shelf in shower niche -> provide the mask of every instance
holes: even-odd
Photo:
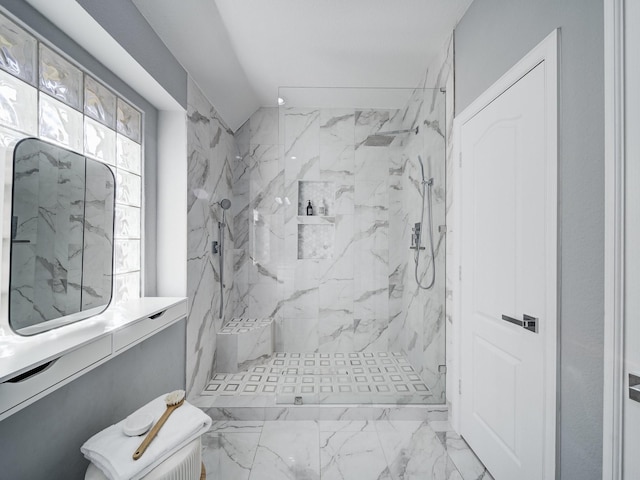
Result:
[[[310,200],[316,217],[319,212],[320,207],[326,208],[323,212],[325,215],[334,213],[335,197],[335,182],[298,180],[298,216],[305,216],[308,203]]]
[[[328,259],[333,257],[334,231],[334,224],[330,223],[318,224],[304,224],[302,223],[298,225],[298,259]]]
[[[297,218],[299,224],[318,225],[331,224],[335,224],[335,216],[308,216],[298,215]]]

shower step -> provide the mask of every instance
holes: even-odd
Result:
[[[275,325],[272,319],[240,318],[234,318],[225,324],[216,337],[216,353],[215,372],[237,373],[265,360],[274,353]]]

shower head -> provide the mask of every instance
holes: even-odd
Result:
[[[412,133],[419,134],[419,126],[414,129],[409,129],[381,132],[377,132],[367,137],[364,143],[365,146],[372,146],[376,147],[383,146],[389,146],[393,141],[397,135]]]
[[[395,138],[395,135],[390,135],[374,134],[376,135],[371,135],[367,137],[364,143],[365,146],[381,147],[385,147],[390,145]]]
[[[223,199],[219,202],[218,202],[220,206],[221,206],[223,210],[226,210],[230,208],[231,204],[230,200],[225,198],[226,199]]]

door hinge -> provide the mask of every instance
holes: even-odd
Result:
[[[462,279],[462,268],[463,267],[459,266],[459,281],[463,280]]]
[[[458,387],[458,392],[461,396],[462,392],[462,382],[460,378],[458,384],[459,389]]]

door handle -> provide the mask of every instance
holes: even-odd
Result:
[[[523,314],[523,320],[519,320],[510,316],[502,314],[501,319],[514,324],[534,333],[538,333],[538,318],[530,316],[526,314]]]
[[[629,398],[637,402],[640,402],[640,376],[629,373]]]

